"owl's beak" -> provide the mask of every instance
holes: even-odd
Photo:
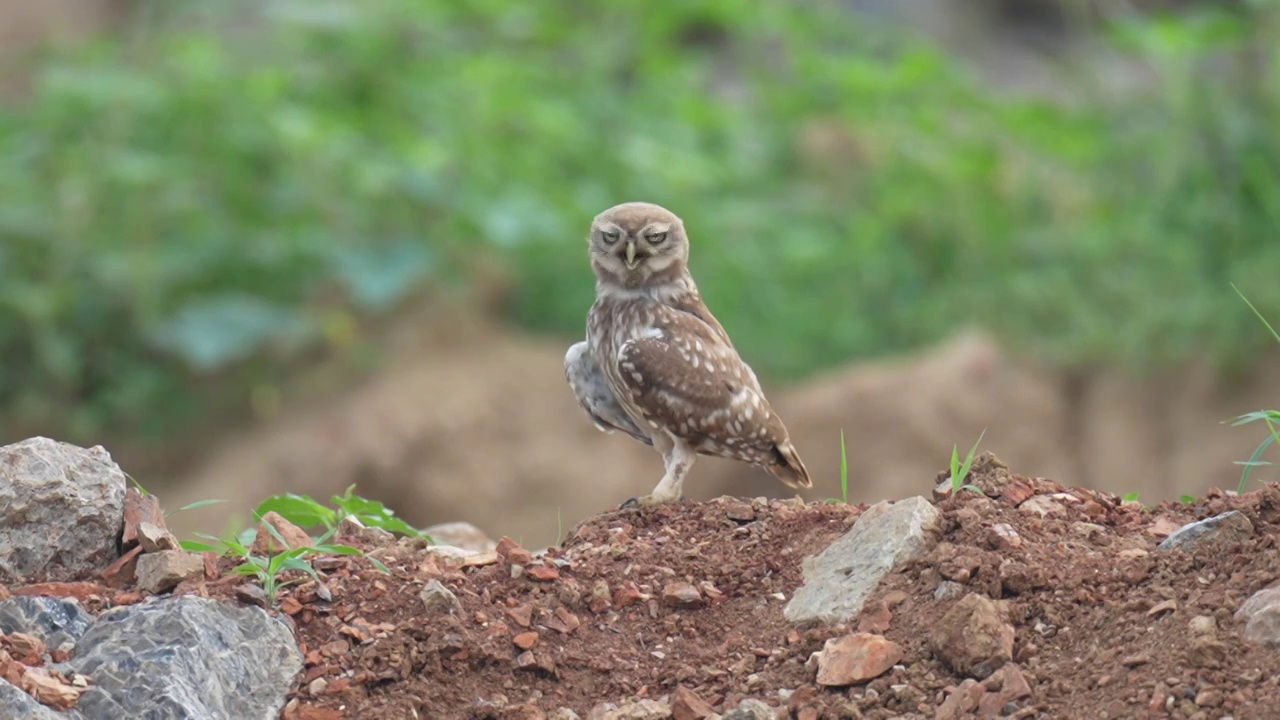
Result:
[[[629,240],[626,245],[626,265],[628,269],[634,270],[638,264],[636,257],[636,244],[634,240]]]

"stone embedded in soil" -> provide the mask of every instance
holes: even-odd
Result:
[[[699,590],[691,584],[686,582],[673,582],[668,584],[663,588],[662,595],[663,602],[666,606],[674,608],[694,608],[701,607],[705,602]]]
[[[760,700],[749,698],[741,701],[737,707],[724,714],[723,720],[774,720],[775,714],[772,708]]]
[[[560,577],[560,573],[555,567],[544,565],[534,565],[527,568],[527,573],[530,578],[539,582],[550,582],[556,580]]]
[[[870,680],[883,674],[903,659],[905,652],[901,646],[879,635],[864,633],[853,633],[839,638],[828,639],[818,657],[817,684],[829,687],[842,687]]]
[[[302,668],[302,657],[292,634],[283,622],[256,607],[240,607],[190,595],[174,598],[165,598],[104,612],[80,640],[66,668],[90,677],[91,686],[81,696],[78,709],[87,720],[146,717],[158,720],[225,717],[268,720],[278,717],[293,679]]]
[[[428,614],[445,613],[450,613],[461,607],[459,600],[453,592],[439,581],[433,579],[424,586],[419,595],[424,607]]]
[[[1206,519],[1184,525],[1175,531],[1159,544],[1158,549],[1167,551],[1178,549],[1190,551],[1212,544],[1240,542],[1246,540],[1254,535],[1254,528],[1248,517],[1239,511],[1233,510]]]
[[[1250,597],[1233,615],[1236,620],[1246,622],[1243,634],[1246,641],[1263,645],[1280,646],[1280,585],[1261,589]]]
[[[281,552],[280,541],[275,538],[275,534],[280,535],[288,549],[295,549],[312,545],[314,541],[306,532],[290,521],[274,511],[269,511],[262,516],[252,548],[256,554],[265,555]],[[274,534],[266,527],[275,530]]]
[[[941,661],[960,675],[985,679],[1006,663],[1012,660],[1014,629],[1002,621],[995,603],[985,596],[971,593],[957,602],[942,615],[930,634],[929,640],[931,648]]]
[[[705,700],[692,690],[684,686],[679,686],[671,696],[671,707],[673,720],[704,720],[716,714],[713,707]]]
[[[0,447],[0,584],[53,581],[72,581],[90,578],[116,559],[118,544],[124,529],[123,509],[128,479],[102,447],[87,449],[41,437],[37,437]]]
[[[860,613],[865,602],[881,581],[894,567],[919,555],[925,548],[942,513],[923,497],[915,496],[892,503],[879,503],[863,513],[850,530],[816,555],[806,558],[802,564],[804,580],[784,609],[786,619],[795,623],[817,621],[836,623],[848,621]]]
[[[138,559],[136,574],[139,588],[149,593],[157,594],[165,592],[175,587],[182,581],[202,576],[204,572],[204,560],[200,555],[180,550],[164,550],[158,552],[142,554]]]
[[[970,716],[978,707],[985,693],[983,686],[972,678],[967,678],[957,687],[953,688],[935,713],[935,720],[958,720]]]
[[[526,628],[530,626],[532,622],[533,608],[531,604],[525,603],[514,607],[507,609],[507,614],[519,625]]]
[[[474,554],[490,552],[496,550],[496,543],[488,535],[471,523],[465,522],[450,522],[434,525],[426,528],[422,531],[440,545],[458,548]]]
[[[750,503],[742,501],[735,501],[727,504],[725,508],[726,517],[737,522],[749,522],[755,520],[756,516],[755,510]]]
[[[672,710],[668,704],[649,699],[642,699],[611,707],[607,705],[602,708],[595,708],[588,716],[588,720],[665,720],[672,717]]]

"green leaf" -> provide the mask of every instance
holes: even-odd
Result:
[[[226,502],[228,501],[221,499],[207,499],[193,502],[178,508],[178,511],[184,511],[191,510]]]
[[[231,363],[248,357],[265,346],[268,342],[297,341],[315,332],[313,323],[297,309],[276,304],[247,293],[228,293],[198,298],[181,307],[170,317],[152,329],[148,336],[155,346],[178,355],[199,372],[211,372]]]
[[[312,498],[289,493],[273,496],[258,505],[254,512],[259,517],[273,511],[295,524],[303,528],[332,524],[335,515],[334,511],[326,507]]]
[[[199,553],[208,552],[213,552],[221,555],[225,550],[224,546],[220,545],[216,545],[189,540],[182,540],[179,544],[184,549],[190,552],[195,552]]]

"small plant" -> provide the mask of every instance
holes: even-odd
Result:
[[[1192,495],[1181,495],[1179,501],[1183,504],[1193,504],[1197,502],[1198,498]]]
[[[296,525],[305,528],[323,526],[329,531],[335,530],[342,519],[348,516],[354,517],[367,527],[375,527],[413,537],[422,537],[434,542],[429,536],[405,522],[381,502],[353,495],[355,484],[349,485],[343,495],[335,495],[331,498],[336,508],[331,508],[311,497],[287,493],[273,496],[262,502],[255,510],[255,515],[261,516],[272,510]]]
[[[337,529],[327,532],[310,545],[286,550],[268,555],[255,554],[244,536],[224,539],[201,533],[196,533],[211,542],[181,541],[181,547],[192,552],[211,552],[240,558],[242,562],[234,568],[234,572],[257,580],[264,590],[269,603],[276,606],[279,590],[309,577],[319,579],[319,575],[308,559],[312,556],[329,554],[333,555],[364,556],[383,572],[390,573],[386,565],[375,558],[367,556],[359,548],[328,542]],[[265,528],[282,548],[287,548],[288,544],[278,530],[269,523],[261,522],[261,514],[256,513],[260,526]],[[285,572],[296,571],[305,574],[285,579]]]
[[[843,430],[840,431],[840,476],[841,498],[827,498],[827,502],[831,503],[842,502],[848,504],[848,467],[846,445]]]
[[[1239,461],[1235,463],[1244,466],[1237,492],[1244,493],[1250,474],[1255,467],[1270,466],[1274,464],[1260,459],[1271,445],[1280,445],[1280,410],[1260,410],[1240,415],[1231,422],[1233,427],[1261,421],[1267,426],[1268,436],[1263,439],[1247,461]],[[1280,334],[1261,313],[1233,283],[1232,287],[1263,324],[1279,344]]]
[[[1140,491],[1132,491],[1122,496],[1122,501],[1127,502],[1140,502]]]
[[[950,465],[950,478],[953,495],[963,490],[969,490],[980,493],[981,489],[974,485],[966,483],[976,454],[977,449],[985,435],[985,427],[978,439],[971,448],[963,462],[959,462],[958,447],[954,445]]]

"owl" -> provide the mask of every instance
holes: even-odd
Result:
[[[813,484],[781,418],[768,402],[753,370],[743,361],[723,327],[703,302],[689,268],[689,243],[682,220],[667,209],[650,203],[628,202],[604,210],[593,221],[588,242],[590,261],[596,280],[596,298],[587,315],[586,339],[571,346],[565,356],[565,378],[589,418],[604,432],[620,431],[660,452],[666,471],[650,495],[629,499],[623,506],[646,506],[676,501],[682,497],[684,480],[699,454],[729,458],[761,467],[791,488],[809,488]]]

